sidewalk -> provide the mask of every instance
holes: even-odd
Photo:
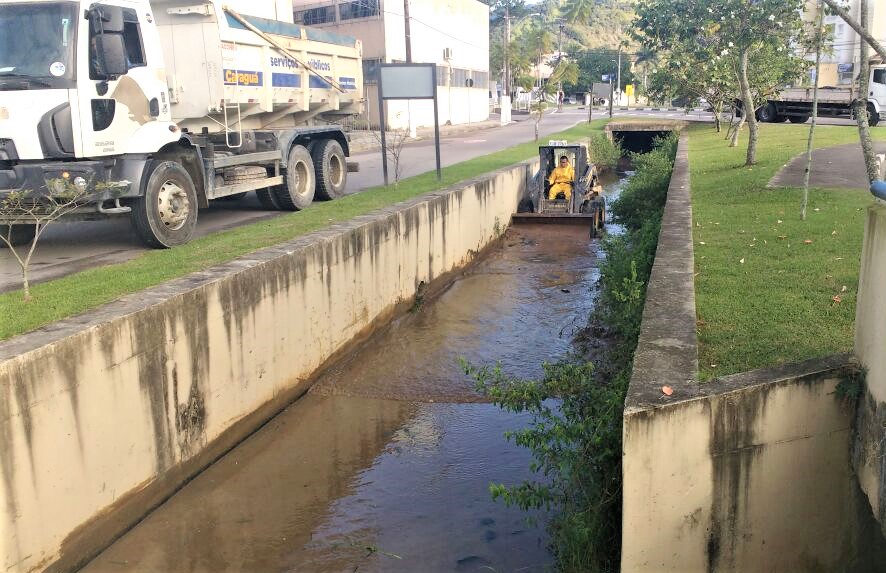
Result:
[[[849,188],[868,190],[870,186],[860,144],[849,144],[817,149],[813,151],[813,163],[810,175],[810,186],[822,188]],[[796,156],[769,181],[767,187],[802,187],[806,164],[806,152]],[[874,141],[874,151],[878,154],[886,153],[886,142]]]
[[[491,114],[489,120],[466,124],[448,125],[440,125],[440,131],[441,138],[503,127],[500,122],[498,114]],[[379,131],[354,130],[348,133],[351,154],[380,149],[380,142],[378,138]],[[416,130],[417,138],[407,138],[405,145],[424,140],[434,140],[434,128],[430,127],[420,127]],[[516,123],[529,120],[530,114],[514,112],[512,116],[512,123]]]

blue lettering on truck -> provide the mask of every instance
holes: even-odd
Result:
[[[342,88],[346,90],[351,90],[356,91],[357,88],[356,83],[356,78],[346,77],[339,77],[338,81]]]
[[[287,57],[272,56],[270,59],[270,63],[271,67],[283,68],[292,69],[296,69],[300,67],[297,61]]]

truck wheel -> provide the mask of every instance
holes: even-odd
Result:
[[[312,151],[312,155],[316,173],[316,196],[322,200],[330,200],[344,196],[347,180],[347,167],[343,150],[340,144],[336,140],[328,139],[317,143]]]
[[[0,240],[0,248],[8,248],[6,240],[10,242],[12,247],[15,247],[30,244],[36,234],[36,225],[32,225],[26,224],[22,225],[0,225],[0,235],[5,240]]]
[[[285,210],[294,211],[307,208],[313,200],[315,193],[314,166],[310,154],[306,148],[300,145],[295,145],[290,151],[284,176],[284,183],[273,188],[274,195],[281,209]]]
[[[879,115],[876,111],[874,106],[872,103],[868,103],[867,109],[869,118],[869,125],[873,127],[878,125],[879,121]]]
[[[757,112],[757,119],[761,122],[768,123],[772,123],[776,122],[778,115],[777,111],[773,103],[769,102],[761,107]]]
[[[276,195],[271,188],[266,188],[255,191],[261,206],[268,210],[282,210],[277,200]]]
[[[808,121],[810,117],[811,116],[807,115],[796,116],[793,115],[788,117],[789,121],[792,123],[798,124],[802,124]]]
[[[198,205],[195,187],[187,171],[178,163],[171,161],[154,161],[148,165],[146,170],[149,174],[143,195],[136,200],[132,208],[132,220],[136,233],[145,244],[153,248],[167,248],[186,243],[191,237],[196,226]]]

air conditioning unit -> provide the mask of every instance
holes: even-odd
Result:
[[[443,59],[448,61],[448,60],[452,59],[453,54],[452,53],[452,49],[450,48],[444,48],[443,51]]]

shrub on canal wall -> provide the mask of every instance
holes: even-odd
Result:
[[[550,524],[553,551],[559,570],[566,572],[609,572],[618,570],[621,538],[621,496],[622,414],[645,300],[646,284],[651,271],[677,143],[676,135],[663,138],[652,152],[633,157],[636,172],[610,210],[616,222],[624,225],[624,233],[608,235],[602,243],[601,277],[598,284],[598,301],[585,332],[577,339],[577,352],[555,364],[546,364],[542,380],[523,380],[510,377],[498,367],[474,368],[466,365],[466,371],[476,379],[478,389],[507,411],[532,413],[534,422],[526,428],[509,433],[508,438],[533,452],[532,468],[540,479],[515,485],[491,484],[492,496],[527,510],[545,508],[555,512]]]

